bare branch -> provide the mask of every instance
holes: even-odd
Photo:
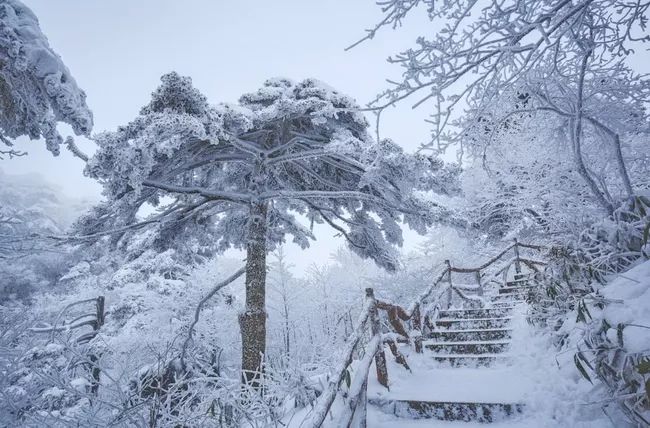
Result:
[[[181,365],[185,368],[185,359],[188,345],[193,339],[193,335],[194,329],[199,320],[200,312],[205,303],[214,296],[217,292],[237,279],[246,272],[246,267],[244,266],[223,281],[219,283],[199,302],[195,310],[194,319],[188,330],[188,335],[182,346],[181,355]]]

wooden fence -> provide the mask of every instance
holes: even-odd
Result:
[[[514,239],[514,243],[480,266],[471,268],[455,267],[446,259],[444,269],[427,288],[406,309],[394,303],[376,300],[373,288],[367,288],[363,308],[352,333],[348,339],[341,358],[335,368],[334,375],[329,381],[324,391],[317,400],[307,419],[300,427],[317,428],[321,426],[339,394],[343,397],[343,407],[336,426],[345,427],[357,426],[365,428],[368,376],[374,358],[377,379],[380,384],[387,388],[389,381],[385,348],[387,346],[399,364],[408,369],[406,358],[400,353],[396,342],[407,342],[412,344],[417,353],[423,353],[422,345],[423,329],[433,325],[430,320],[438,311],[450,308],[454,294],[464,300],[472,300],[478,304],[482,304],[482,296],[488,279],[493,280],[501,275],[505,281],[511,268],[515,267],[515,274],[521,274],[524,265],[534,272],[539,272],[539,266],[545,266],[544,262],[521,256],[521,248],[541,252],[545,247],[520,243]],[[452,273],[474,274],[476,284],[470,287],[453,284]],[[503,261],[512,251],[512,257],[505,262],[504,266],[489,275],[488,269],[499,261]],[[361,355],[355,370],[354,379],[349,379],[350,367],[356,355]],[[387,323],[392,331],[386,333],[382,332],[381,314],[386,316]],[[340,387],[346,378],[350,381],[347,391],[342,392]],[[464,293],[469,291],[474,292],[480,297],[473,298]],[[363,338],[368,334],[371,338],[364,343]]]
[[[99,296],[96,298],[88,299],[74,302],[63,308],[59,313],[53,324],[49,325],[33,327],[29,329],[33,333],[51,333],[50,340],[54,340],[54,334],[61,332],[72,331],[80,329],[84,327],[90,327],[91,330],[80,335],[73,340],[78,344],[86,344],[96,336],[103,325],[105,321],[105,296]],[[89,356],[91,370],[92,382],[90,388],[91,393],[97,394],[99,386],[101,371],[97,363],[99,356],[91,352]],[[81,311],[88,311],[69,320],[66,318],[72,308],[79,307],[87,304],[89,306]]]

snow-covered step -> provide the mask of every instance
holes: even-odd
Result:
[[[508,355],[497,353],[495,354],[481,354],[477,355],[465,354],[429,354],[431,359],[436,362],[444,364],[453,367],[475,368],[488,367],[498,363],[505,363],[509,361]]]
[[[511,317],[495,317],[491,318],[456,319],[452,318],[440,318],[435,321],[436,327],[444,329],[452,329],[456,330],[461,329],[475,329],[498,328],[502,328],[507,326],[513,318]]]
[[[408,359],[413,372],[406,371],[392,359],[388,360],[390,379],[390,391],[377,382],[375,375],[369,378],[368,398],[399,400],[455,402],[520,402],[536,385],[529,383],[528,378],[521,376],[520,370],[507,366],[501,366],[486,368],[473,368],[461,367],[453,368],[441,367],[431,361],[430,354],[427,352],[423,354],[414,354]],[[372,366],[371,373],[376,369]]]
[[[503,306],[505,307],[493,308],[467,309],[456,309],[444,310],[439,312],[439,318],[467,319],[484,318],[495,318],[508,316],[515,306],[509,307]]]
[[[436,420],[444,421],[445,426],[465,426],[462,422],[486,423],[501,420],[515,423],[511,428],[517,427],[515,416],[524,410],[523,400],[535,386],[510,365],[492,364],[498,361],[508,361],[507,355],[470,356],[466,355],[446,355],[445,363],[440,364],[434,360],[430,351],[420,354],[410,354],[409,359],[411,371],[402,370],[392,359],[388,359],[389,373],[396,373],[390,379],[390,389],[383,388],[374,377],[369,378],[368,389],[368,409],[369,421],[382,423],[372,423],[367,426],[386,428],[399,428],[409,426],[410,421],[421,420],[422,424],[416,426],[427,427],[438,426]]]
[[[501,340],[510,339],[512,335],[512,329],[506,328],[493,328],[489,329],[469,329],[447,330],[440,330],[432,332],[427,335],[427,338],[439,341],[451,342],[468,341],[478,341]]]
[[[434,351],[436,355],[443,354],[472,354],[476,355],[485,354],[495,354],[504,352],[509,348],[510,342],[501,340],[502,341],[474,341],[452,342],[425,342],[424,347],[429,350]]]
[[[524,405],[520,403],[465,402],[422,401],[406,400],[374,400],[370,399],[368,403],[378,407],[383,413],[389,413],[401,418],[417,419],[424,418],[435,419],[447,421],[472,422],[488,423],[505,419],[519,413],[523,413]]]
[[[519,301],[523,300],[528,296],[528,292],[518,292],[514,293],[504,294],[499,294],[492,296],[491,297],[492,301],[498,302],[501,301]]]
[[[499,308],[502,307],[512,307],[510,306],[526,303],[526,301],[524,300],[506,300],[502,301],[491,302],[491,307]]]
[[[535,287],[531,286],[506,286],[499,288],[499,294],[521,293],[526,293],[533,289]]]

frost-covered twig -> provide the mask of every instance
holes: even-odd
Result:
[[[181,363],[182,367],[185,367],[185,359],[188,346],[193,339],[193,335],[194,329],[199,320],[200,312],[205,303],[211,298],[220,290],[234,281],[246,272],[246,267],[242,267],[225,280],[217,284],[198,304],[195,310],[193,321],[189,327],[187,337],[182,346],[181,353]]]

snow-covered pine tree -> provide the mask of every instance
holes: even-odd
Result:
[[[40,30],[38,19],[31,10],[18,0],[0,0],[0,140],[6,148],[0,150],[0,158],[7,156],[11,157],[23,153],[14,149],[12,139],[22,136],[28,136],[33,139],[44,138],[48,150],[56,155],[63,140],[57,129],[57,122],[64,122],[69,124],[77,135],[90,135],[93,124],[92,114],[85,103],[86,95],[77,85],[74,79],[61,59],[50,47],[46,37]],[[72,149],[74,144],[69,139]]]
[[[114,245],[127,245],[131,228],[145,229],[148,237],[140,245],[192,254],[219,252],[233,247],[246,250],[246,307],[240,317],[243,381],[258,385],[266,343],[266,254],[289,237],[297,244],[305,248],[314,237],[307,224],[324,222],[344,237],[352,250],[390,270],[396,269],[398,261],[394,246],[403,244],[400,222],[421,233],[441,214],[435,204],[419,197],[419,191],[452,192],[456,190],[457,170],[432,157],[406,154],[398,145],[389,140],[375,141],[368,132],[368,124],[355,101],[313,78],[298,83],[285,79],[269,79],[259,91],[243,95],[237,105],[210,106],[203,95],[193,87],[189,78],[170,73],[162,77],[162,84],[136,119],[116,131],[99,134],[96,138],[99,149],[87,166],[86,173],[103,183],[107,201],[79,223],[80,232],[88,236],[112,229]],[[158,211],[140,222],[137,212],[147,204],[158,207]]]

